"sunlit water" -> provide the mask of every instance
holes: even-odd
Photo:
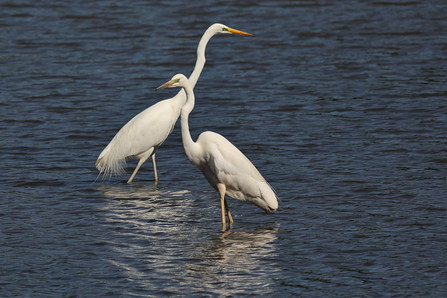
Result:
[[[26,0],[0,3],[0,129],[1,197],[0,296],[41,297],[149,296],[164,295],[206,296],[403,297],[442,297],[447,295],[447,204],[446,199],[447,131],[447,6],[440,1],[310,1],[203,1],[195,5],[177,1],[86,1],[45,3]],[[162,99],[176,95],[176,90],[153,91],[176,73],[190,74],[195,61],[195,49],[204,30],[216,21],[257,35],[253,38],[238,36],[216,36],[207,45],[207,64],[196,87],[196,106],[189,119],[194,140],[205,129],[220,132],[243,151],[273,186],[282,202],[277,213],[267,214],[255,207],[232,199],[228,200],[235,222],[230,232],[220,233],[220,205],[218,195],[183,153],[179,125],[156,153],[160,182],[155,186],[150,161],[143,165],[132,185],[125,184],[136,164],[130,161],[127,174],[100,184],[94,164],[99,154],[122,125],[140,111]]]

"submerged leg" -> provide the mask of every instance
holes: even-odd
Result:
[[[226,188],[224,184],[219,183],[217,186],[220,195],[221,201],[221,205],[222,223],[222,229],[223,233],[226,229],[225,214],[225,194]]]
[[[143,158],[139,160],[138,164],[130,178],[127,182],[127,183],[131,183],[133,179],[138,171],[141,165],[144,163],[146,159]]]
[[[131,183],[136,174],[143,163],[147,160],[150,155],[148,154],[146,155],[145,155],[139,160],[138,164],[130,178],[127,183]]]
[[[233,222],[233,220],[228,206],[226,198],[224,199],[225,209],[226,209],[229,220],[230,225],[230,227]]]
[[[158,178],[156,166],[155,157],[155,151],[153,155],[152,154],[152,159],[154,171],[155,179],[155,183],[158,183]]]

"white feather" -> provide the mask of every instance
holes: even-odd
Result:
[[[175,104],[176,98],[171,98],[157,103],[138,114],[122,127],[105,149],[101,153],[96,164],[98,170],[106,175],[121,174],[124,170],[127,160],[136,158],[139,159],[146,155],[150,156],[164,141],[171,132],[175,124],[175,120],[179,117],[180,110]]]
[[[226,187],[226,195],[239,200],[249,202],[267,211],[278,209],[278,202],[277,197],[273,190],[256,168],[250,161],[241,151],[225,138],[219,134],[209,131],[201,134],[196,143],[200,145],[204,153],[196,164],[202,171],[209,182],[217,190],[217,183],[223,183]]]
[[[194,107],[195,101],[193,90],[189,83],[187,78],[182,74],[178,74],[167,83],[159,88],[171,87],[182,87],[186,92],[188,99],[181,112],[181,119],[182,139],[185,153],[190,161],[200,169],[205,177],[212,187],[219,191],[218,185],[225,185],[225,195],[243,201],[249,202],[267,211],[276,210],[278,207],[278,199],[274,191],[268,183],[245,155],[235,146],[225,138],[219,134],[209,131],[202,133],[195,143],[192,139],[189,130],[188,117]]]
[[[148,157],[152,156],[155,162],[155,152],[172,131],[175,124],[178,118],[182,107],[186,101],[186,93],[182,89],[175,97],[161,101],[150,107],[134,117],[124,126],[121,129],[98,157],[96,164],[97,169],[106,176],[117,175],[122,173],[126,164],[126,160],[137,158],[139,159],[139,163],[128,182],[130,183],[141,165]],[[252,36],[253,35],[240,31],[231,29],[224,25],[220,24],[213,24],[204,33],[199,43],[197,50],[197,58],[194,70],[190,77],[190,83],[193,89],[197,81],[206,62],[205,55],[206,46],[211,37],[218,34],[236,34]],[[155,163],[154,162],[155,179],[158,180]]]

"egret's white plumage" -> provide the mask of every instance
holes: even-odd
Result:
[[[243,201],[249,202],[267,211],[275,211],[278,207],[278,199],[274,191],[268,183],[262,176],[256,168],[242,152],[225,138],[219,134],[209,131],[201,133],[196,143],[192,139],[189,131],[188,116],[194,107],[195,101],[193,89],[185,76],[181,74],[177,74],[169,81],[156,89],[181,87],[186,91],[187,97],[187,101],[181,111],[181,123],[182,139],[185,152],[189,160],[200,169],[212,187],[219,191],[221,198],[222,217],[223,231],[226,227],[224,206],[227,211],[230,223],[230,225],[233,221],[224,195]]]
[[[158,178],[155,161],[155,152],[172,131],[179,116],[181,108],[186,103],[186,94],[184,90],[180,90],[178,94],[172,98],[161,101],[146,109],[137,115],[124,125],[98,157],[96,164],[97,169],[106,176],[117,175],[122,173],[126,164],[126,160],[135,158],[139,160],[138,164],[128,182],[131,183],[141,165],[150,157],[152,157],[155,179],[157,183]],[[250,36],[254,35],[233,29],[221,24],[214,24],[206,30],[199,43],[197,50],[197,61],[193,72],[190,77],[190,83],[193,89],[206,62],[205,55],[205,49],[208,42],[214,35],[221,34],[236,34]]]

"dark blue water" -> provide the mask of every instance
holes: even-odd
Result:
[[[181,1],[35,1],[3,1],[0,5],[0,296],[41,297],[142,297],[162,295],[183,296],[423,297],[447,296],[447,103],[447,5],[440,1],[225,1],[211,0],[189,5]],[[275,189],[282,201],[277,213],[266,214],[254,206],[231,199],[229,203],[235,222],[229,233],[220,233],[220,203],[218,195],[183,153],[179,125],[156,153],[160,182],[155,186],[151,162],[144,164],[131,185],[125,184],[137,162],[130,162],[127,174],[103,183],[94,183],[98,173],[94,165],[99,154],[116,133],[134,115],[158,101],[175,95],[177,90],[153,91],[177,73],[191,74],[195,61],[195,51],[202,33],[215,21],[256,35],[255,39],[241,36],[216,36],[207,47],[207,64],[195,89],[197,104],[189,119],[193,139],[206,129],[220,132],[243,151]]]

